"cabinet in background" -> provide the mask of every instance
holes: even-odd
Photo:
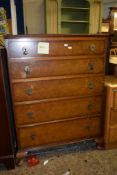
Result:
[[[100,0],[96,1],[92,0],[85,0],[81,1],[73,0],[45,0],[45,5],[46,27],[46,33],[52,33],[71,34],[82,34],[95,33],[100,32],[101,16],[102,3]]]
[[[105,148],[117,148],[117,77],[115,76],[107,76],[105,81],[106,97],[106,104],[105,119],[105,123],[104,138],[104,142]]]

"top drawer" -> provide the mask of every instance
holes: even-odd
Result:
[[[9,50],[8,54],[10,58],[29,57],[55,56],[66,56],[70,55],[74,56],[79,55],[85,55],[89,54],[90,55],[99,54],[104,54],[105,52],[105,40],[94,40],[92,37],[91,39],[83,40],[79,39],[79,40],[63,40],[41,41],[37,40],[27,41],[12,41],[10,40],[8,44],[8,50]]]

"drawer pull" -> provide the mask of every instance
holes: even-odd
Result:
[[[89,82],[88,85],[89,90],[90,89],[94,89],[94,83],[93,82]]]
[[[24,70],[28,76],[31,72],[31,68],[29,66],[25,66]]]
[[[31,140],[35,140],[36,139],[36,135],[37,134],[33,133],[30,135],[31,139]]]
[[[88,66],[88,70],[92,71],[93,69],[94,71],[94,65],[91,63],[89,63]]]
[[[90,51],[94,52],[96,50],[96,46],[93,44],[91,45],[90,45],[89,49],[90,47]]]
[[[91,110],[89,111],[93,110],[94,106],[93,104],[88,104],[88,110]]]
[[[30,96],[31,96],[33,91],[32,92],[32,88],[28,88],[27,90],[26,88],[26,94]]]
[[[28,55],[29,53],[29,49],[25,47],[22,48],[23,54],[24,55]]]
[[[32,112],[28,112],[27,114],[28,118],[32,119],[34,117],[34,113]]]

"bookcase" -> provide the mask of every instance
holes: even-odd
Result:
[[[61,33],[89,33],[89,19],[90,9],[90,5],[88,1],[83,1],[81,2],[76,0],[72,1],[68,0],[62,0],[61,7],[60,30]]]
[[[46,29],[46,33],[50,33],[71,34],[81,34],[96,33],[100,32],[102,8],[102,1],[100,0],[56,0],[45,0],[45,5]]]

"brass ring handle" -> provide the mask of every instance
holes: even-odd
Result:
[[[89,46],[90,50],[90,51],[94,52],[96,49],[96,48],[95,44],[93,44]]]
[[[29,53],[29,49],[25,47],[22,48],[23,54],[24,55],[28,55]]]
[[[28,118],[32,119],[34,116],[34,112],[28,112],[27,114]]]
[[[88,85],[89,90],[90,89],[94,89],[94,87],[95,87],[93,82],[89,82]]]
[[[88,63],[88,70],[92,71],[93,69],[94,71],[94,64],[92,63]]]
[[[35,140],[36,138],[36,134],[34,133],[33,132],[30,136],[32,140]]]
[[[25,90],[26,94],[30,96],[31,96],[33,91],[32,88],[29,88]]]
[[[31,68],[29,66],[25,66],[24,69],[24,70],[28,76],[31,72]]]

